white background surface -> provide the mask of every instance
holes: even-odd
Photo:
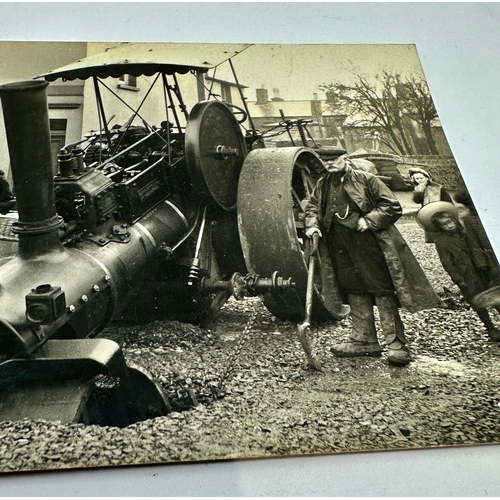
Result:
[[[496,251],[500,255],[498,196],[500,173],[498,146],[500,138],[500,103],[498,82],[500,78],[500,3],[112,3],[57,3],[0,3],[0,40],[209,42],[300,43],[412,43],[416,44],[439,115],[454,154]],[[0,481],[0,495],[89,496],[241,496],[347,496],[351,495],[390,496],[491,496],[500,495],[500,445],[462,448],[406,451],[160,466],[2,475]]]

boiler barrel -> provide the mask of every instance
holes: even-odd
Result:
[[[62,220],[56,213],[50,142],[50,132],[46,94],[47,82],[29,81],[0,86],[0,90],[15,190],[19,207],[19,219],[14,229],[19,235],[19,247],[17,255],[0,267],[0,359],[30,353],[53,335],[82,338],[97,333],[124,304],[124,299],[156,257],[163,246],[174,246],[188,230],[188,223],[181,210],[168,200],[161,202],[129,228],[130,240],[122,243],[113,241],[102,247],[95,242],[86,240],[71,247],[63,247],[59,238],[58,228]]]

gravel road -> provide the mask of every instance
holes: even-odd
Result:
[[[401,221],[398,225],[433,284],[449,307],[403,315],[414,361],[406,368],[389,367],[385,358],[336,359],[330,352],[331,345],[347,338],[350,326],[348,319],[339,324],[312,326],[312,338],[323,367],[320,373],[309,369],[297,337],[295,324],[278,320],[267,311],[259,298],[242,301],[229,301],[215,320],[205,328],[177,322],[156,322],[140,327],[110,327],[101,335],[117,341],[123,348],[126,358],[145,367],[156,376],[171,398],[174,411],[166,416],[138,423],[123,429],[28,420],[0,423],[0,471],[11,471],[262,457],[461,445],[500,442],[499,344],[490,342],[482,325],[439,264],[433,245],[424,243],[422,231],[411,221]]]

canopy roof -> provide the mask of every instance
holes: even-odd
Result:
[[[215,67],[251,46],[251,44],[231,44],[157,43],[123,43],[102,52],[87,57],[39,76],[51,82],[59,78],[66,80],[85,79],[94,76],[101,78],[117,78],[125,74],[136,76],[150,76],[157,73],[165,73],[170,75],[176,73],[184,74],[192,70],[198,70],[204,72]]]

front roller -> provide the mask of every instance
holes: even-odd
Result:
[[[72,339],[68,340],[49,340],[34,353],[25,358],[13,358],[0,364],[0,421],[13,421],[25,418],[95,425],[124,427],[139,421],[164,415],[171,409],[168,400],[161,388],[143,368],[126,364],[121,349],[115,342],[105,339]]]
[[[280,318],[298,322],[304,319],[308,273],[304,252],[305,245],[304,224],[304,209],[305,203],[313,188],[320,172],[324,169],[320,159],[314,152],[305,148],[289,148],[257,149],[250,152],[245,159],[240,176],[238,188],[238,218],[241,244],[249,272],[267,276],[277,270],[282,276],[291,276],[296,283],[296,289],[269,293],[264,296],[265,305],[272,314]],[[342,304],[338,294],[333,270],[325,253],[325,248],[320,246],[319,256],[320,268],[315,276],[313,307],[315,319],[327,321],[344,317],[348,311]]]

